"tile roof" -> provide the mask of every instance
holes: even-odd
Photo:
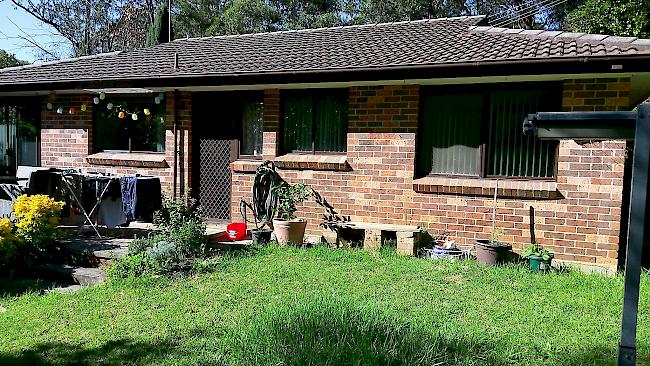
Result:
[[[650,40],[578,33],[496,28],[479,26],[484,16],[445,18],[416,21],[228,36],[181,39],[152,47],[125,52],[118,52],[0,70],[0,86],[35,83],[141,79],[173,77],[282,73],[333,70],[386,69],[393,67],[422,66],[499,61],[534,60],[621,55],[650,54]]]

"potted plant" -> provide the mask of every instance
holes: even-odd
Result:
[[[476,252],[477,262],[482,265],[491,266],[501,264],[507,261],[510,252],[513,247],[509,244],[501,241],[500,238],[504,233],[504,229],[497,229],[492,232],[490,239],[486,240],[476,240]]]
[[[522,257],[527,258],[529,262],[532,272],[536,273],[542,271],[547,271],[551,266],[551,262],[554,256],[553,252],[536,243],[532,243],[530,247],[522,253]]]
[[[286,184],[281,185],[275,188],[275,193],[278,199],[278,217],[273,220],[273,231],[277,241],[282,244],[289,243],[296,245],[302,245],[307,221],[296,218],[295,213],[297,210],[296,205],[303,202],[315,194],[311,187],[305,184],[299,183],[293,186]]]
[[[505,263],[512,248],[512,246],[499,240],[504,233],[504,229],[496,229],[496,220],[497,200],[499,180],[496,180],[495,185],[493,200],[492,225],[492,232],[489,240],[477,240],[475,244],[477,261],[480,264],[490,266]]]

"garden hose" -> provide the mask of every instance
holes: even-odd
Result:
[[[246,216],[246,208],[251,209],[255,220],[256,227],[266,225],[270,225],[273,219],[278,199],[277,194],[274,193],[276,187],[283,184],[283,181],[275,170],[275,166],[272,161],[266,161],[256,169],[256,173],[252,188],[252,206],[242,199],[240,202],[240,212],[245,222],[249,222]]]

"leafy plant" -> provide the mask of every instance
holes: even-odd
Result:
[[[146,275],[153,275],[159,272],[159,267],[156,261],[146,252],[142,252],[134,255],[128,255],[122,258],[114,260],[106,270],[108,277],[116,279],[122,279],[138,277]]]
[[[154,264],[156,272],[171,274],[188,268],[188,264],[204,256],[207,250],[206,224],[200,216],[200,209],[195,199],[184,198],[164,201],[163,208],[154,214],[154,220],[161,232],[150,238],[142,238],[133,240],[129,245],[129,257],[137,257],[141,260],[146,257],[147,261]],[[133,275],[138,276],[141,271],[133,270]]]
[[[505,230],[500,228],[496,229],[494,229],[491,234],[489,241],[491,243],[497,243],[501,242],[501,238],[505,235]]]
[[[288,221],[296,218],[295,213],[297,210],[296,205],[303,202],[309,198],[314,196],[314,191],[310,186],[302,183],[299,183],[292,186],[287,184],[276,187],[275,190],[279,200],[279,211],[278,216],[282,219]]]
[[[177,268],[181,266],[184,261],[184,256],[180,253],[176,244],[172,241],[161,240],[157,242],[151,247],[146,250],[146,254],[154,261],[159,269],[164,272],[171,273]]]
[[[534,243],[528,248],[522,252],[522,257],[527,258],[532,256],[537,257],[541,257],[544,261],[548,261],[550,259],[554,257],[554,253],[548,249],[543,247],[544,246]]]
[[[160,210],[155,213],[153,222],[162,232],[169,233],[179,229],[188,222],[203,222],[201,215],[201,209],[196,199],[184,196],[180,198],[170,199],[164,199]]]

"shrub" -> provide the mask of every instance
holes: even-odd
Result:
[[[135,255],[128,255],[122,258],[114,260],[106,270],[108,277],[116,279],[122,279],[138,277],[149,275],[153,275],[159,272],[159,268],[156,262],[145,252],[134,254]]]
[[[162,209],[154,214],[154,223],[160,228],[160,233],[150,238],[144,238],[133,240],[129,245],[129,256],[146,256],[148,260],[155,264],[158,272],[169,274],[189,268],[191,262],[198,258],[203,257],[206,252],[207,243],[206,232],[206,225],[200,216],[200,209],[195,200],[184,197],[176,200],[165,200]]]
[[[169,233],[179,229],[188,222],[203,222],[203,221],[200,215],[201,211],[197,200],[186,196],[176,199],[164,199],[161,209],[154,214],[154,223],[162,232]]]
[[[151,247],[147,249],[145,253],[149,256],[149,258],[155,262],[160,271],[170,273],[179,267],[182,267],[184,260],[184,256],[179,251],[178,247],[174,242],[162,240],[157,242]]]
[[[195,257],[205,255],[207,243],[206,232],[206,226],[204,222],[196,220],[190,220],[168,234],[165,239],[175,243],[179,251],[184,255],[188,257]]]
[[[17,199],[13,207],[13,214],[16,220],[15,226],[16,230],[16,235],[20,238],[31,243],[36,250],[42,250],[47,245],[54,241],[58,235],[57,226],[60,219],[61,210],[65,203],[56,201],[45,195],[34,195],[30,196],[24,195],[20,195]]]
[[[2,218],[0,221],[0,274],[8,273],[11,274],[14,270],[14,264],[18,258],[22,243],[14,234],[14,228],[12,222],[6,218]]]
[[[152,247],[154,243],[155,243],[154,238],[139,238],[131,241],[128,246],[128,255],[132,255],[144,252],[148,249]]]

